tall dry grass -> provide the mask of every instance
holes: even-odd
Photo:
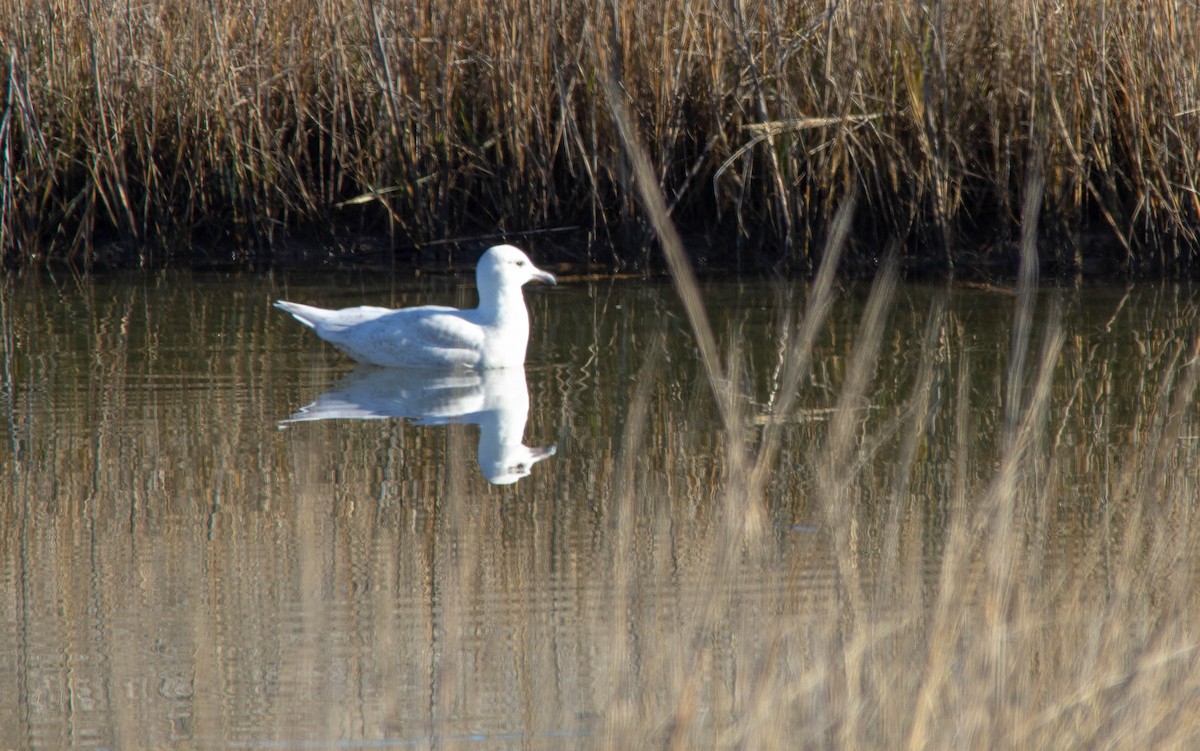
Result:
[[[852,227],[848,211],[833,222],[819,272],[794,320],[781,316],[775,396],[758,405],[744,387],[745,352],[720,345],[632,117],[610,101],[623,160],[670,261],[698,347],[706,395],[686,396],[660,339],[634,337],[621,353],[590,341],[591,362],[645,355],[638,377],[619,379],[628,405],[616,457],[599,449],[611,411],[587,366],[548,380],[565,396],[553,418],[582,450],[543,464],[518,493],[491,495],[472,471],[472,433],[412,433],[399,425],[281,435],[273,425],[295,396],[278,385],[298,378],[275,360],[267,288],[230,300],[191,290],[175,307],[66,287],[17,316],[0,294],[4,357],[10,459],[3,471],[4,634],[15,691],[0,734],[15,745],[118,745],[390,742],[434,746],[482,737],[534,746],[806,748],[1191,748],[1200,737],[1199,526],[1195,511],[1200,465],[1195,410],[1200,363],[1195,304],[1162,299],[1177,325],[1133,324],[1121,338],[1103,336],[1117,318],[1067,329],[1053,301],[1037,294],[1036,220],[1048,191],[1034,168],[1020,190],[1021,263],[1002,371],[979,365],[992,346],[965,334],[962,320],[935,303],[928,312],[918,352],[896,352],[887,320],[897,309],[896,263],[888,256],[853,334],[833,326],[834,268]],[[200,357],[164,335],[160,315],[179,317],[175,331],[204,331],[216,357]],[[822,421],[805,427],[796,404],[820,379],[831,401]],[[874,385],[888,357],[906,356],[914,368],[888,367],[908,395]],[[821,334],[834,334],[838,353],[814,369]],[[176,398],[149,385],[164,379],[201,396]],[[715,411],[720,430],[696,430],[694,419]],[[315,392],[330,373],[303,371]]]
[[[779,331],[783,398],[766,403],[761,430],[746,430],[748,398],[721,363],[693,274],[629,115],[612,96],[609,102],[643,202],[662,246],[724,424],[724,473],[711,490],[721,518],[703,538],[702,599],[679,644],[650,660],[652,680],[623,686],[605,724],[604,747],[869,748],[1189,748],[1200,739],[1200,726],[1193,718],[1200,699],[1200,635],[1187,615],[1200,607],[1189,580],[1197,563],[1195,497],[1200,466],[1194,405],[1200,378],[1200,331],[1169,343],[1144,340],[1139,348],[1144,362],[1165,365],[1156,384],[1142,383],[1123,460],[1111,460],[1107,443],[1076,450],[1065,437],[1084,420],[1111,432],[1112,373],[1091,373],[1095,347],[1083,358],[1069,352],[1058,303],[1038,304],[1038,224],[1046,187],[1040,157],[1032,163],[1022,190],[1019,258],[1006,371],[994,390],[999,396],[995,460],[987,468],[970,467],[980,425],[973,424],[971,355],[947,350],[954,328],[939,305],[930,310],[909,397],[883,425],[867,411],[897,289],[896,256],[888,254],[871,288],[819,449],[807,458],[782,451],[777,427],[795,419],[792,398],[813,360],[814,331],[826,325],[834,265],[842,256],[848,212],[839,212],[802,320]],[[742,609],[745,567],[773,558],[774,541],[763,542],[773,474],[802,463],[810,465],[814,527],[828,544],[835,596],[817,605],[804,625],[769,620]],[[726,695],[703,669],[722,662],[723,640],[756,644],[758,662],[738,663],[734,691]],[[922,463],[941,474],[949,505],[931,512],[917,495]],[[625,681],[628,636],[620,631],[612,636],[613,671]],[[627,434],[648,433],[645,406],[634,401]],[[640,572],[618,564],[616,593],[624,597]],[[886,445],[894,458],[881,485],[870,469]],[[1057,404],[1053,394],[1065,362],[1078,374]],[[618,486],[622,508],[636,503],[636,483]],[[932,427],[942,411],[953,413],[940,435]],[[1064,520],[1083,510],[1082,530]],[[654,706],[654,722],[634,708]],[[735,339],[727,361],[741,360]]]
[[[1019,195],[1032,159],[1045,160],[1044,229],[1062,240],[1044,260],[1064,269],[1194,267],[1200,209],[1200,10],[1181,0],[1129,3],[987,0],[965,9],[940,2],[613,2],[609,3],[352,0],[101,2],[3,0],[0,4],[2,103],[0,134],[0,243],[7,266],[54,260],[155,264],[200,257],[245,263],[267,260],[289,238],[330,240],[387,231],[397,253],[449,237],[579,227],[573,243],[600,261],[638,261],[647,235],[600,82],[611,75],[640,129],[669,210],[693,238],[722,241],[748,263],[813,265],[837,206],[852,192],[862,197],[854,228],[866,248],[880,238],[903,237],[914,264],[946,268],[1014,260]]]

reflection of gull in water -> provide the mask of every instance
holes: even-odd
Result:
[[[480,429],[478,460],[484,474],[493,484],[511,484],[529,474],[533,464],[554,454],[555,446],[542,448],[525,446],[522,442],[529,406],[529,396],[523,367],[449,373],[360,366],[310,404],[302,408],[282,424],[329,419],[379,419],[401,417],[422,425],[457,423],[477,424]]]

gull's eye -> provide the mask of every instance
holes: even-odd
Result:
[[[516,266],[522,267],[526,265],[525,261],[521,260],[516,261]]]

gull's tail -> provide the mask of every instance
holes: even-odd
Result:
[[[280,300],[275,302],[275,307],[286,311],[303,324],[315,330],[320,323],[325,322],[327,318],[333,311],[291,302]]]

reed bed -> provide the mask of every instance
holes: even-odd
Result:
[[[939,303],[929,309],[909,397],[891,406],[889,420],[879,420],[869,409],[897,291],[897,259],[890,253],[879,269],[842,368],[827,426],[807,456],[790,451],[779,438],[813,362],[817,336],[831,314],[833,267],[842,259],[851,207],[838,212],[802,315],[780,325],[775,394],[762,406],[758,429],[746,430],[753,395],[736,386],[736,366],[746,355],[733,337],[724,367],[693,274],[628,112],[611,96],[609,101],[647,214],[663,248],[724,427],[721,477],[712,489],[714,523],[702,533],[702,599],[678,646],[654,656],[651,680],[622,688],[605,726],[604,747],[899,748],[989,747],[1120,748],[1187,748],[1200,739],[1200,725],[1181,718],[1200,703],[1200,633],[1176,616],[1200,606],[1188,583],[1197,528],[1192,509],[1200,464],[1193,406],[1200,381],[1200,334],[1188,305],[1189,332],[1170,343],[1140,340],[1141,361],[1160,374],[1155,383],[1133,380],[1138,400],[1130,432],[1111,433],[1113,416],[1103,394],[1113,387],[1113,372],[1094,368],[1097,346],[1069,348],[1059,302],[1038,303],[1038,224],[1046,189],[1039,162],[1028,172],[1022,192],[1018,269],[1007,354],[984,422],[972,407],[971,355],[965,347],[948,347],[954,326]],[[770,499],[781,469],[808,465],[812,528],[824,536],[834,594],[801,624],[767,621],[745,601],[744,568],[772,559]],[[735,688],[715,685],[701,668],[721,662],[723,643],[755,643],[756,664],[736,666]],[[1079,452],[1064,438],[1083,418],[1105,438]],[[655,436],[641,398],[634,397],[627,436]],[[994,433],[989,467],[972,466],[972,448],[985,428]],[[644,488],[622,483],[615,487],[621,510],[636,503]],[[633,589],[640,572],[617,565],[617,593]],[[627,634],[613,633],[610,656],[627,653]],[[1107,455],[1112,440],[1129,451],[1121,461]],[[1065,362],[1074,382],[1055,387]],[[923,502],[933,494],[949,501],[938,509]],[[618,656],[613,670],[624,679],[629,667]],[[658,724],[633,708],[654,706]],[[914,540],[913,523],[936,533]],[[888,456],[883,477],[871,470]]]
[[[12,460],[2,465],[0,641],[13,686],[0,731],[6,745],[449,746],[478,743],[517,748],[1193,748],[1200,739],[1200,598],[1193,584],[1200,567],[1197,301],[1179,285],[1126,293],[1097,321],[1069,315],[1071,292],[1039,294],[1035,240],[1045,192],[1034,171],[1021,189],[1021,262],[1015,290],[999,299],[1009,323],[979,326],[977,309],[941,296],[920,311],[906,310],[896,255],[888,255],[861,306],[834,283],[852,225],[850,208],[837,213],[814,282],[777,309],[768,353],[713,323],[631,117],[612,107],[634,186],[668,254],[681,306],[660,296],[637,312],[607,312],[603,299],[563,307],[559,320],[595,318],[592,335],[546,340],[570,366],[546,367],[533,382],[531,432],[570,439],[570,446],[512,489],[489,489],[473,470],[476,435],[462,426],[427,430],[394,422],[275,428],[294,406],[297,381],[311,392],[327,386],[329,369],[300,368],[278,338],[301,334],[270,315],[271,281],[257,276],[240,292],[217,282],[171,289],[68,286],[0,295],[4,356],[4,398]]]
[[[881,238],[901,238],[907,265],[944,270],[1001,263],[1015,269],[1020,190],[1032,164],[1044,165],[1043,233],[1057,240],[1042,262],[1065,270],[1186,270],[1195,268],[1200,202],[1200,9],[1180,0],[1129,3],[986,0],[965,8],[940,3],[768,0],[758,2],[441,0],[419,5],[392,0],[150,1],[3,0],[1,4],[0,245],[6,267],[52,262],[154,266],[202,261],[253,265],[293,258],[361,257],[365,238],[388,236],[382,256],[402,260],[432,241],[570,230],[550,237],[564,256],[616,265],[644,262],[649,234],[605,98],[618,95],[637,123],[672,217],[686,230],[690,255],[714,263],[811,269],[844,197],[860,196],[847,263],[873,264]]]

